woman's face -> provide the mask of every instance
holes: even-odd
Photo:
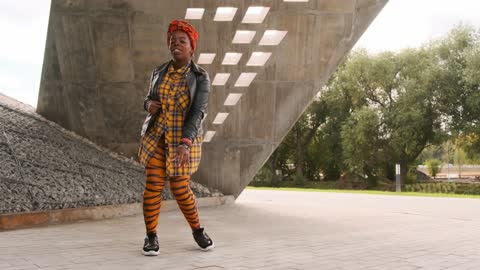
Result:
[[[169,47],[172,57],[176,60],[182,61],[183,60],[189,60],[192,58],[193,54],[193,49],[192,49],[190,40],[188,36],[185,32],[181,31],[176,31],[171,34],[171,35],[169,43]]]

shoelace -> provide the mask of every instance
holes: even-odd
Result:
[[[155,236],[155,235],[150,236],[149,234],[147,237],[148,239],[148,243],[149,245],[153,245],[157,244],[157,240]]]

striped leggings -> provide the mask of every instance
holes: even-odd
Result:
[[[151,157],[146,167],[146,184],[144,192],[143,208],[144,218],[147,233],[152,232],[156,233],[157,226],[160,212],[163,188],[167,179],[166,172],[166,152],[163,140],[160,140],[161,142],[155,150],[154,156]],[[195,197],[189,185],[190,176],[185,176],[168,177],[170,188],[181,210],[192,230],[200,228],[199,217]]]

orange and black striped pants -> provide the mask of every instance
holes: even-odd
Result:
[[[144,218],[147,233],[150,232],[156,232],[160,212],[163,189],[167,180],[166,169],[166,152],[164,140],[160,138],[160,142],[156,148],[153,156],[150,158],[146,167],[146,184],[144,192],[143,208]],[[181,210],[192,230],[200,228],[199,217],[195,197],[189,185],[190,176],[184,176],[168,177],[170,188]]]

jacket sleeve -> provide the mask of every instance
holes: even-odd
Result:
[[[201,75],[202,76],[197,77],[197,88],[192,105],[187,115],[182,132],[182,138],[189,138],[193,143],[196,137],[197,137],[200,126],[205,114],[207,108],[210,91],[210,80],[207,72]]]
[[[143,103],[144,110],[148,112],[148,102],[152,100],[152,83],[153,77],[155,70],[153,70],[151,75],[150,77],[148,91]]]

